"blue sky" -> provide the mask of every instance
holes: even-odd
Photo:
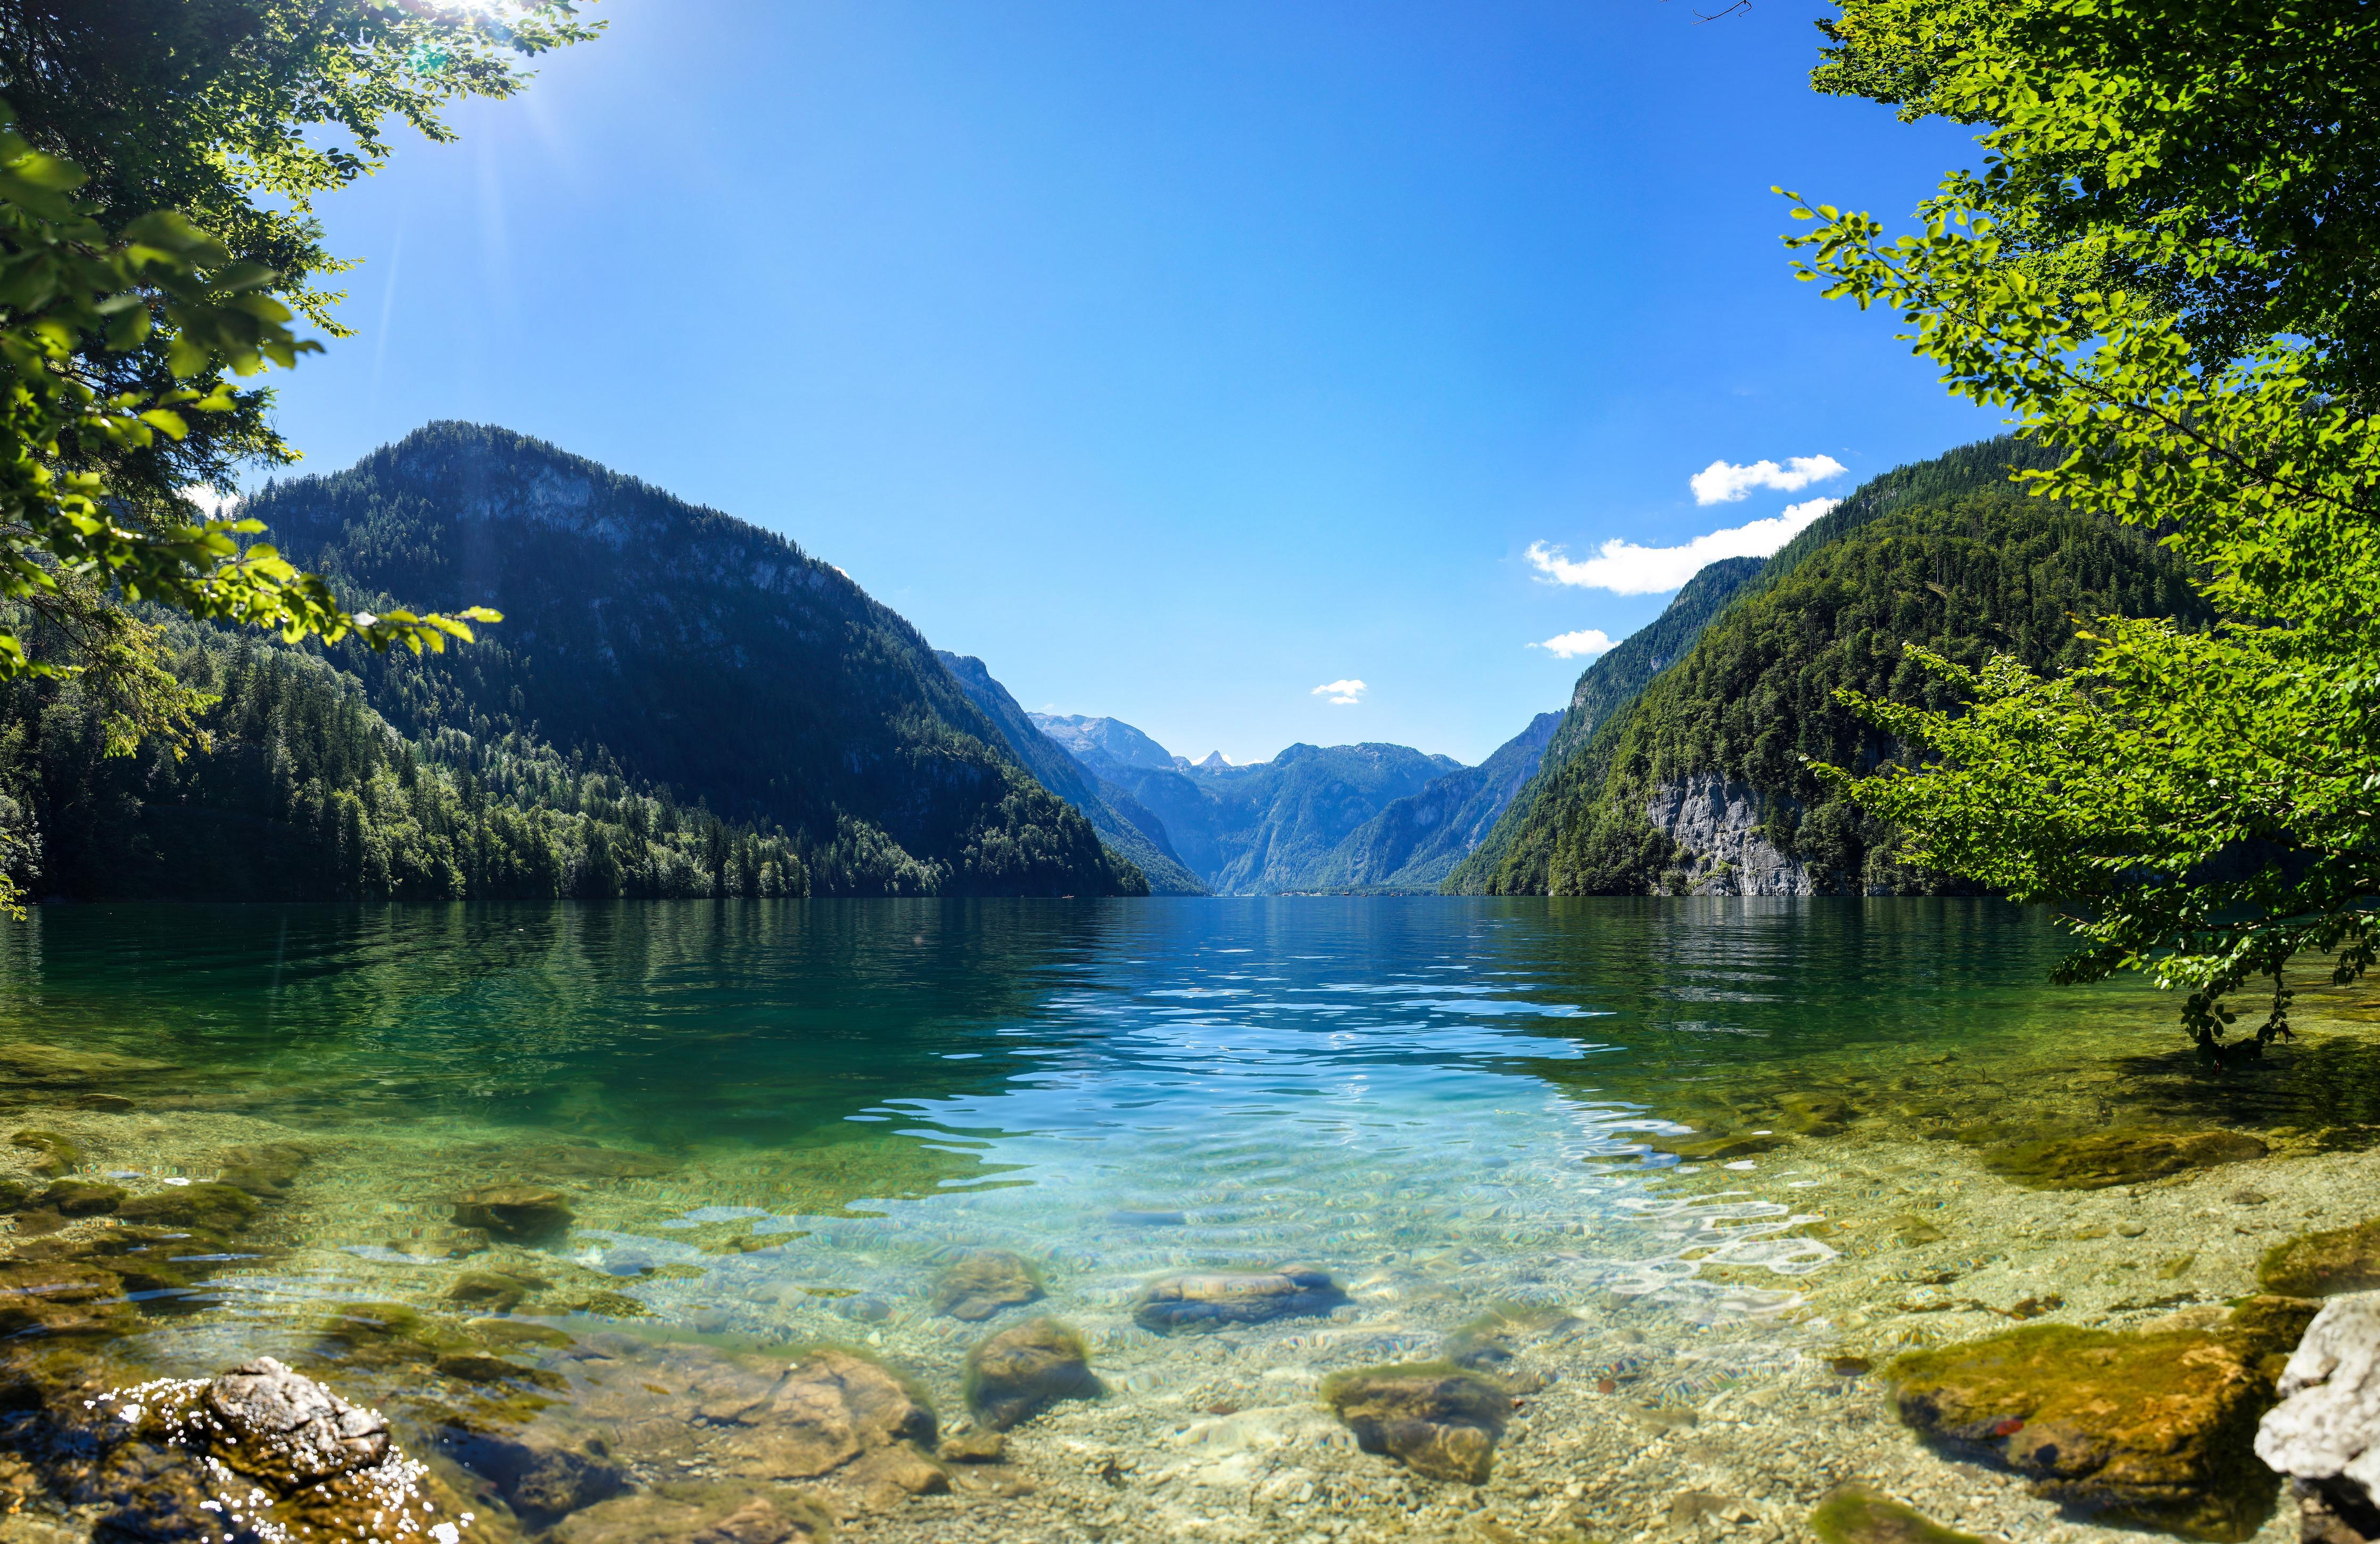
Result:
[[[1475,761],[1566,696],[1584,663],[1531,643],[1641,626],[1668,599],[1553,581],[1661,583],[1675,559],[1594,564],[1606,542],[1670,548],[1846,492],[1862,477],[1995,431],[1997,420],[1949,400],[1881,317],[1828,301],[1789,275],[1778,183],[1837,203],[1903,212],[1974,148],[1960,132],[1807,91],[1819,8],[1776,0],[1703,26],[1682,0],[1492,4],[1047,4],[1038,0],[603,0],[608,36],[548,61],[526,96],[457,112],[458,144],[404,143],[386,172],[325,204],[334,249],[360,259],[343,315],[359,333],[280,380],[284,431],[325,471],[437,417],[503,423],[788,535],[912,620],[937,646],[979,655],[1028,708],[1120,716],[1180,753],[1262,760],[1290,742],[1395,741]]]

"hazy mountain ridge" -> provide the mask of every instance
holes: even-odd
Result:
[[[1102,782],[1063,745],[1043,732],[1038,723],[1046,715],[1028,714],[978,658],[937,650],[939,659],[1002,736],[1003,744],[1043,786],[1084,813],[1107,843],[1143,870],[1153,894],[1206,894],[1208,888],[1180,861],[1161,821],[1123,790]]]
[[[1033,715],[1036,723],[1057,726],[1056,742],[1064,746],[1104,788],[1133,800],[1159,820],[1183,862],[1218,894],[1270,894],[1317,888],[1315,875],[1346,836],[1389,805],[1462,768],[1461,762],[1399,746],[1367,744],[1325,748],[1293,744],[1269,761],[1232,767],[1216,754],[1196,764],[1174,755],[1123,721],[1072,715]],[[1101,748],[1111,743],[1135,759],[1125,761]]]
[[[285,553],[354,590],[444,609],[482,602],[506,614],[480,644],[419,661],[337,650],[333,657],[364,680],[374,705],[416,735],[435,724],[482,734],[502,726],[533,730],[565,747],[605,748],[627,772],[738,819],[782,825],[798,840],[816,894],[1135,894],[1146,886],[1135,867],[1104,848],[1089,820],[1037,782],[917,631],[841,573],[776,535],[505,430],[451,422],[433,424],[335,474],[277,483],[248,502]]]
[[[1346,837],[1309,873],[1308,885],[1324,890],[1434,891],[1464,857],[1474,850],[1536,772],[1564,715],[1548,711],[1478,765],[1447,772],[1417,793],[1392,802]]]

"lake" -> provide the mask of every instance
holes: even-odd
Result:
[[[749,1495],[840,1518],[844,1537],[1029,1538],[1624,1536],[1680,1527],[1786,1538],[1833,1478],[1881,1475],[1971,1527],[2119,1536],[1916,1444],[1892,1423],[1871,1368],[1895,1349],[1989,1330],[2004,1298],[2108,1322],[2238,1291],[2268,1227],[2246,1222],[2154,1294],[2125,1274],[2156,1230],[2075,1240],[2101,1211],[2185,1220],[2196,1191],[2038,1191],[1992,1167],[2030,1138],[2105,1128],[2245,1132],[2305,1163],[2260,1217],[2338,1209],[2380,1106],[2374,1041],[2355,1003],[2313,993],[2301,1040],[2260,1067],[2221,1075],[2186,1055],[2170,998],[2134,982],[2049,987],[2063,941],[2043,915],[1992,901],[1280,899],[1095,902],[706,902],[416,907],[50,907],[0,936],[0,1059],[14,1157],[130,1197],[120,1216],[18,1217],[19,1242],[122,1235],[140,1197],[158,1219],[224,1174],[254,1206],[200,1217],[103,1322],[37,1325],[8,1343],[74,1351],[111,1380],[200,1376],[270,1353],[380,1408],[473,1513],[470,1538],[717,1538]],[[1099,1382],[1014,1426],[998,1451],[904,1471],[869,1449],[819,1474],[700,1393],[722,1379],[764,1377],[829,1344],[891,1369],[947,1439],[969,1433],[966,1358],[979,1341],[1047,1316],[1078,1336]],[[1516,1404],[1484,1486],[1445,1483],[1360,1449],[1318,1398],[1332,1373],[1452,1354],[1510,1380]],[[1214,1285],[1287,1266],[1323,1283],[1273,1302]],[[1152,1287],[1184,1279],[1218,1318],[1155,1322]],[[594,1477],[540,1489],[523,1465],[556,1450]],[[953,1303],[953,1270],[978,1270],[991,1301]]]

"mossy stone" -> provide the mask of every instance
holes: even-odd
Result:
[[[2296,1236],[2268,1249],[2260,1262],[2258,1280],[2267,1292],[2300,1297],[2314,1297],[2380,1289],[2380,1219],[2344,1228]]]
[[[344,1306],[319,1324],[324,1350],[374,1365],[434,1364],[444,1356],[480,1349],[473,1339],[450,1323],[425,1316],[405,1304],[366,1303]]]
[[[36,1173],[48,1177],[56,1177],[69,1173],[83,1161],[82,1150],[71,1140],[57,1133],[42,1129],[23,1129],[13,1133],[9,1140],[12,1146],[29,1150],[33,1155],[32,1165]]]
[[[444,1296],[450,1301],[469,1305],[481,1312],[507,1312],[532,1295],[551,1285],[548,1280],[524,1273],[485,1270],[465,1270],[451,1283]]]
[[[1850,1100],[1837,1095],[1813,1092],[1794,1092],[1779,1097],[1777,1125],[1798,1135],[1824,1137],[1841,1134],[1857,1113]]]
[[[1474,1485],[1485,1484],[1491,1475],[1494,1447],[1503,1432],[1512,1408],[1512,1394],[1503,1384],[1447,1361],[1386,1366],[1335,1374],[1322,1383],[1321,1397],[1351,1431],[1362,1451],[1392,1457],[1424,1477]]]
[[[567,1234],[574,1218],[566,1198],[560,1191],[527,1185],[495,1185],[475,1188],[457,1197],[454,1203],[454,1221],[458,1226],[480,1228],[496,1238],[525,1244],[549,1243]]]
[[[1905,1505],[1855,1485],[1831,1491],[1810,1516],[1810,1527],[1825,1544],[1986,1544],[1981,1538],[1942,1526]]]
[[[2180,1132],[2113,1131],[2083,1136],[2004,1143],[1985,1149],[1981,1158],[1987,1168],[2030,1188],[2050,1190],[2103,1188],[2157,1178],[2192,1170],[2265,1158],[2269,1150],[2258,1138],[2227,1131]]]
[[[2119,1332],[2042,1323],[1898,1358],[1884,1370],[1901,1419],[1923,1435],[1963,1449],[1986,1451],[2032,1480],[2034,1494],[2085,1511],[2211,1540],[2240,1540],[2252,1536],[2271,1506],[2278,1483],[2252,1450],[2258,1421],[2274,1398],[2273,1374],[2313,1305],[2263,1297],[2240,1305],[2224,1323],[2205,1329]]]
[[[310,1156],[305,1149],[287,1143],[270,1143],[227,1149],[223,1155],[219,1180],[262,1199],[274,1199],[289,1189]]]
[[[164,1189],[126,1200],[117,1210],[125,1221],[200,1228],[218,1233],[243,1232],[260,1210],[256,1198],[232,1185],[211,1182]]]
[[[61,1178],[48,1185],[39,1198],[39,1204],[67,1217],[83,1217],[103,1215],[117,1210],[128,1194],[118,1185]]]
[[[986,1427],[1003,1431],[1023,1423],[1050,1404],[1065,1399],[1095,1397],[1103,1392],[1090,1368],[1087,1347],[1077,1331],[1055,1319],[1043,1317],[1002,1331],[976,1345],[966,1359],[965,1391],[969,1406]]]

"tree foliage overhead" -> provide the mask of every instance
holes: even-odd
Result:
[[[1797,201],[1803,272],[1836,295],[1896,310],[1953,393],[2011,410],[2027,439],[2061,453],[2060,464],[2023,474],[2029,491],[2152,531],[2194,574],[2219,623],[2198,629],[2151,617],[2102,616],[2087,628],[2088,657],[2053,676],[2013,658],[1973,663],[1912,655],[1970,705],[1892,703],[1853,692],[1849,705],[1943,760],[1844,785],[1866,808],[1908,829],[1913,857],[2026,897],[2061,902],[2087,946],[2064,967],[2070,979],[2138,967],[2187,991],[2185,1024],[2216,1054],[2233,1015],[2225,999],[2258,977],[2272,990],[2258,1043],[2287,1029],[2286,967],[2301,952],[2326,954],[2342,984],[2369,968],[2380,888],[2380,524],[2373,280],[2380,17],[2352,3],[2165,4],[2155,0],[2035,0],[2012,7],[1852,0],[1818,84],[1984,123],[1993,160],[1982,174],[1949,177],[1911,234],[1894,237],[1876,218]]]

